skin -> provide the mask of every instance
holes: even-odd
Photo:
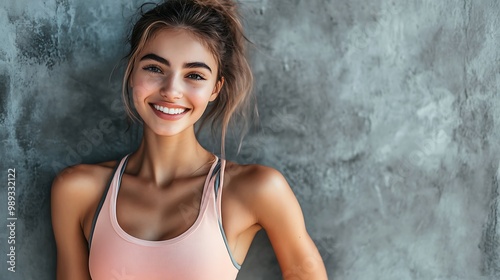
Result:
[[[204,180],[214,159],[213,155],[202,147],[195,137],[194,125],[201,117],[209,102],[215,100],[224,83],[224,79],[217,80],[217,64],[212,54],[195,36],[185,30],[162,30],[150,39],[136,60],[130,83],[133,93],[135,108],[144,121],[144,133],[140,147],[131,155],[123,176],[117,202],[117,218],[120,225],[128,234],[146,240],[167,240],[182,234],[195,222],[198,213],[183,215],[177,206],[183,203],[190,205],[199,205]],[[325,268],[317,249],[306,230],[300,205],[284,177],[274,169],[259,165],[240,165],[233,162],[226,162],[222,200],[222,222],[230,248],[237,262],[243,263],[254,236],[261,229],[266,230],[282,270],[284,279],[327,279]],[[52,220],[57,248],[57,279],[86,280],[90,279],[88,267],[88,242],[92,221],[99,201],[117,162],[111,161],[93,165],[83,164],[70,167],[62,171],[53,182],[51,197],[52,201]],[[156,114],[152,104],[160,104],[188,110],[176,120],[164,120]]]

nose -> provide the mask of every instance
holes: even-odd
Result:
[[[179,99],[183,96],[182,91],[183,93],[182,80],[180,76],[175,74],[170,74],[172,75],[167,76],[164,81],[161,88],[160,89],[160,95],[167,99],[169,101],[173,101]]]

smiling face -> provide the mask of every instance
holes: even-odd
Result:
[[[172,136],[193,128],[194,124],[201,118],[209,102],[215,100],[224,80],[217,81],[217,63],[213,55],[198,38],[188,31],[180,29],[164,29],[157,32],[145,45],[143,49],[137,56],[129,83],[133,93],[133,102],[138,113],[144,122],[145,127],[149,128],[159,135]]]

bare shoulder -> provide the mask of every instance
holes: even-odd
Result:
[[[52,191],[71,191],[80,192],[91,191],[92,187],[97,185],[106,175],[110,175],[110,173],[117,161],[109,161],[96,164],[80,164],[68,167],[62,170],[56,177],[53,182],[52,187]]]
[[[96,164],[80,164],[68,167],[62,170],[53,181],[51,191],[52,207],[62,206],[71,207],[78,212],[78,216],[83,219],[86,213],[96,200],[100,198],[113,169],[117,161],[110,161]]]
[[[290,193],[291,191],[287,181],[281,172],[271,167],[257,164],[242,165],[232,162],[227,162],[226,169],[225,184],[224,184],[227,191],[243,199],[255,202],[263,198],[282,194],[284,192]]]
[[[269,233],[282,231],[275,226],[281,224],[283,225],[287,222],[298,225],[303,225],[303,220],[300,206],[296,197],[283,174],[277,170],[273,168],[261,165],[240,165],[232,163],[228,163],[226,169],[226,175],[224,179],[229,181],[224,183],[226,195],[230,201],[236,202],[252,215],[257,223],[265,229]],[[304,226],[298,226],[302,231]]]

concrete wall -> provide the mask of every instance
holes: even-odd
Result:
[[[301,203],[310,233],[318,245],[332,279],[498,279],[500,275],[500,231],[498,217],[500,194],[498,187],[499,148],[500,86],[500,3],[494,0],[471,1],[307,0],[282,1],[254,0],[243,3],[248,35],[257,44],[252,56],[262,126],[244,139],[242,153],[235,155],[236,142],[231,139],[229,157],[240,162],[255,162],[273,166],[284,173]],[[55,279],[55,249],[50,222],[50,185],[56,173],[63,167],[81,162],[96,162],[116,158],[134,149],[139,140],[140,130],[137,126],[127,131],[120,105],[120,68],[111,74],[125,52],[124,40],[129,21],[140,1],[94,0],[1,0],[0,9],[0,164],[3,180],[0,195],[0,225],[0,279]],[[279,268],[264,233],[257,236],[238,279],[279,279]],[[8,167],[16,169],[16,273],[8,272],[7,188]]]

